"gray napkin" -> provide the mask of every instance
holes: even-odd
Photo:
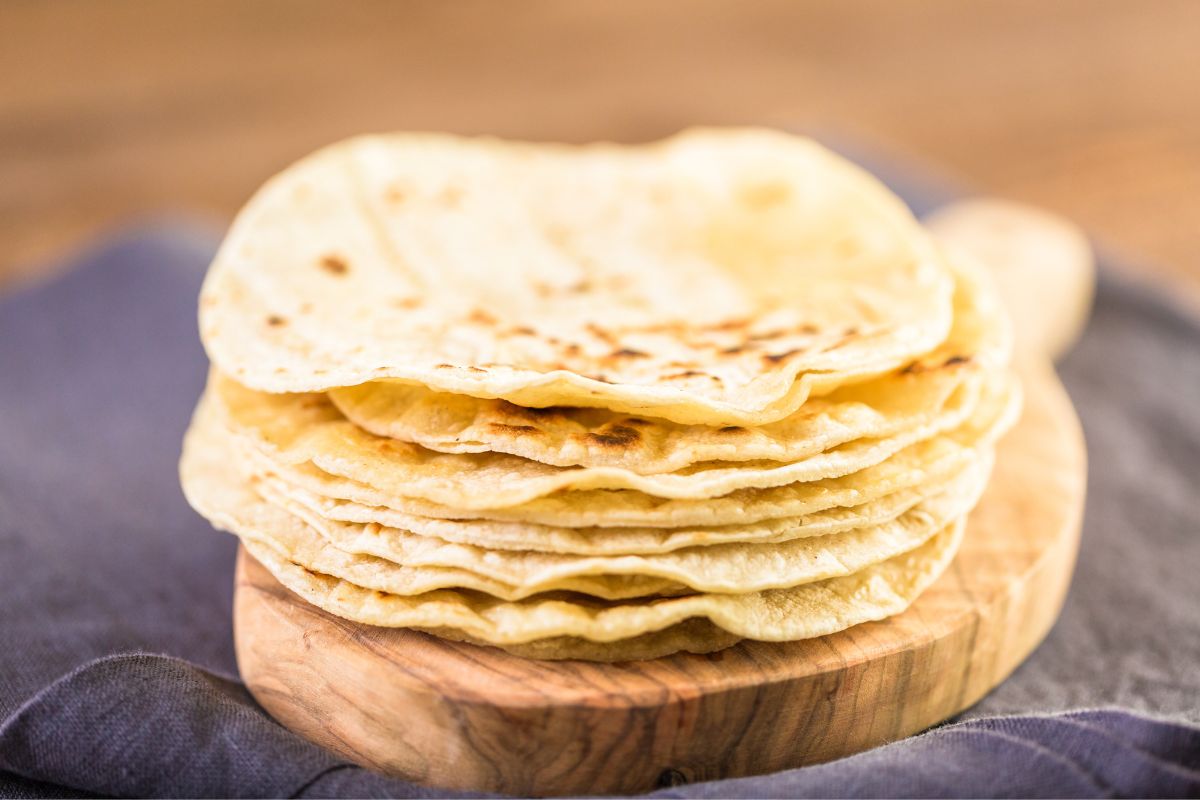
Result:
[[[165,224],[132,230],[79,257],[60,280],[0,299],[0,796],[441,796],[438,792],[375,775],[301,740],[266,717],[236,679],[230,624],[234,539],[214,532],[184,504],[175,475],[180,441],[207,365],[196,338],[195,294],[216,240],[185,226]],[[952,725],[841,761],[760,777],[664,789],[668,796],[981,796],[1200,795],[1200,525],[1200,325],[1153,291],[1104,276],[1091,329],[1061,370],[1083,419],[1091,460],[1090,490],[1080,564],[1063,616],[1044,644],[1012,677]],[[919,210],[943,199],[944,194],[875,164]]]

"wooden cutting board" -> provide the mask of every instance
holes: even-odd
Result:
[[[236,644],[241,675],[260,704],[285,726],[364,765],[418,782],[445,787],[529,795],[640,792],[664,785],[760,773],[833,759],[920,731],[970,706],[1013,671],[1049,631],[1059,612],[1075,563],[1085,491],[1085,448],[1075,412],[1050,366],[1025,368],[1026,407],[1021,422],[1001,442],[993,481],[971,518],[963,548],[947,572],[905,614],[814,640],[786,644],[750,642],[710,655],[682,654],[652,661],[611,664],[527,661],[490,648],[447,642],[421,633],[360,625],[327,614],[288,592],[244,551],[239,558],[235,597]]]

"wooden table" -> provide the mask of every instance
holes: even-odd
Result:
[[[181,211],[201,214],[222,226],[262,179],[316,146],[356,132],[408,128],[571,140],[649,138],[695,123],[756,123],[837,129],[887,142],[955,170],[984,190],[1043,205],[1069,215],[1200,299],[1200,3],[1187,0],[964,2],[957,0],[814,2],[710,2],[703,0],[516,2],[284,2],[280,0],[123,0],[119,2],[6,0],[0,17],[0,280],[29,276],[34,266],[131,217]]]

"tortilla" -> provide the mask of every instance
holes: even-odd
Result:
[[[664,528],[709,527],[758,522],[775,518],[798,517],[829,509],[864,504],[901,489],[917,487],[953,473],[994,443],[1018,418],[1021,406],[1020,386],[1011,376],[997,375],[994,386],[986,390],[974,415],[957,429],[910,446],[877,465],[838,478],[760,489],[745,489],[707,500],[667,500],[632,491],[591,490],[559,492],[518,506],[492,509],[461,509],[412,498],[394,496],[369,485],[327,473],[309,462],[290,463],[248,445],[241,449],[242,457],[253,464],[256,474],[271,473],[320,502],[322,516],[365,522],[376,521],[416,530],[418,526],[439,526],[419,529],[441,538],[470,542],[469,538],[455,538],[454,529],[463,530],[463,536],[490,535],[487,526],[494,523],[499,539],[513,536],[512,525],[532,525],[534,534],[548,533],[545,541],[550,545],[560,534],[552,528],[627,527]],[[220,427],[219,416],[206,400],[198,407],[196,423]],[[375,520],[373,513],[386,515]],[[474,526],[476,534],[465,531]]]
[[[794,462],[755,461],[699,463],[671,473],[643,475],[621,467],[561,468],[502,453],[437,453],[416,445],[367,433],[344,418],[323,394],[270,394],[248,389],[214,371],[207,392],[226,425],[241,440],[287,463],[310,462],[325,471],[378,489],[388,495],[421,499],[460,509],[491,509],[515,506],[566,490],[626,489],[657,497],[677,499],[714,498],[744,488],[765,488],[842,476],[879,463],[910,445],[963,424],[978,403],[979,385],[971,381],[956,388],[943,409],[925,424],[886,437],[858,439]]]
[[[692,618],[705,618],[734,635],[766,641],[789,641],[826,635],[863,622],[885,618],[902,612],[942,573],[958,549],[965,527],[965,519],[959,519],[916,549],[853,574],[790,588],[740,594],[697,594],[628,603],[593,601],[571,594],[509,602],[472,592],[440,590],[413,597],[374,591],[301,567],[263,541],[243,540],[248,551],[284,585],[308,601],[338,616],[368,624],[394,627],[451,628],[475,640],[500,645],[521,644],[560,635],[600,642],[617,641],[659,630]]]
[[[329,397],[348,420],[370,433],[409,442],[443,453],[502,452],[557,466],[620,467],[641,474],[669,473],[699,462],[767,460],[792,463],[857,439],[887,437],[931,424],[961,384],[1008,362],[1012,331],[983,271],[966,259],[955,261],[956,284],[953,323],[946,341],[897,372],[841,388],[824,397],[812,398],[785,419],[758,427],[686,425],[613,412],[606,409],[571,407],[527,408],[503,401],[433,391],[421,385],[379,381],[329,390]]]
[[[588,406],[706,425],[759,425],[787,417],[815,391],[900,368],[944,341],[950,326],[952,279],[941,255],[901,201],[865,172],[809,140],[765,130],[694,130],[653,145],[565,147],[414,133],[360,137],[317,151],[269,181],[240,213],[209,271],[201,295],[201,336],[215,366],[247,387],[270,392],[320,391],[378,380],[400,380],[443,392],[502,399],[527,407]]]

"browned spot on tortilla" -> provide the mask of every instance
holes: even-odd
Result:
[[[607,447],[624,447],[637,442],[640,438],[640,433],[635,429],[621,425],[613,425],[605,430],[589,432],[585,436],[587,441]]]
[[[414,309],[422,305],[422,301],[420,298],[412,297],[396,297],[392,299],[391,304],[395,307],[408,310]]]
[[[719,429],[718,428],[718,432],[723,433],[741,433],[746,431],[745,427],[737,426],[726,426]]]
[[[569,291],[576,293],[584,293],[590,290],[592,286],[591,282],[585,279],[586,280],[581,280],[569,287]]]
[[[731,319],[709,326],[709,329],[723,331],[727,331],[738,330],[749,326],[750,322],[748,319]]]
[[[595,375],[591,375],[583,376],[593,380],[599,382],[608,384],[613,383],[603,374],[599,374]]]
[[[510,332],[515,335],[520,335],[531,336],[536,335],[536,331],[532,328],[527,326],[520,326],[513,328]]]
[[[737,346],[728,347],[720,351],[723,354],[730,355],[734,355],[742,352],[747,349],[747,345],[739,345]]]
[[[815,334],[819,333],[820,329],[818,326],[810,323],[806,323],[798,327],[798,329],[801,333],[810,334]]]
[[[445,363],[440,363],[436,365],[435,364],[435,368],[440,369],[453,369],[454,367],[453,365]]]
[[[624,424],[628,425],[639,426],[651,425],[652,423],[647,419],[631,417],[624,420]]]
[[[450,207],[458,207],[461,203],[463,196],[463,191],[460,187],[452,186],[447,186],[441,192],[438,197],[441,202]]]
[[[519,434],[542,433],[539,429],[530,425],[514,425],[502,423],[488,423],[487,428],[495,433],[504,434]]]
[[[283,374],[289,371],[286,367],[281,366],[275,368],[274,371],[275,374]]]
[[[616,340],[612,333],[596,324],[589,321],[585,327],[593,336],[615,346]]]
[[[303,302],[299,307],[299,312],[303,314],[311,313],[313,307],[312,303],[308,302]]]
[[[486,374],[487,370],[474,366],[467,366],[466,368],[469,372],[478,373],[482,373]]]
[[[284,326],[287,322],[286,318],[274,314],[268,316],[266,319],[267,325],[274,327]]]
[[[648,354],[631,348],[621,348],[614,351],[610,354],[613,357],[640,358],[648,357]]]
[[[764,354],[762,358],[764,362],[773,363],[778,363],[788,358],[801,352],[799,349],[792,349],[776,354]]]
[[[970,363],[971,359],[970,356],[960,355],[954,355],[947,359],[942,365],[944,367],[948,367],[966,363]]]
[[[406,194],[402,189],[395,185],[387,187],[385,194],[386,201],[397,204],[403,202],[406,198]]]
[[[573,356],[577,356],[582,352],[582,348],[579,344],[575,343],[570,343],[565,347],[565,351],[567,355]]]
[[[549,419],[563,416],[572,409],[569,407],[556,406],[540,407],[533,407],[513,406],[511,410],[513,410],[522,415],[536,419]]]
[[[344,259],[336,255],[329,254],[321,258],[319,265],[328,272],[335,275],[343,275],[349,271],[349,265]]]
[[[751,341],[764,341],[779,338],[785,335],[785,331],[781,329],[774,330],[757,333],[749,335],[748,338]]]
[[[678,379],[705,376],[706,373],[695,370],[685,370],[685,371],[664,376],[665,379]]]
[[[554,287],[546,283],[538,281],[533,283],[533,287],[535,291],[539,296],[544,298],[553,295],[555,292]]]
[[[475,323],[485,325],[495,325],[497,321],[494,316],[482,309],[477,308],[472,310],[468,316],[468,320]]]

